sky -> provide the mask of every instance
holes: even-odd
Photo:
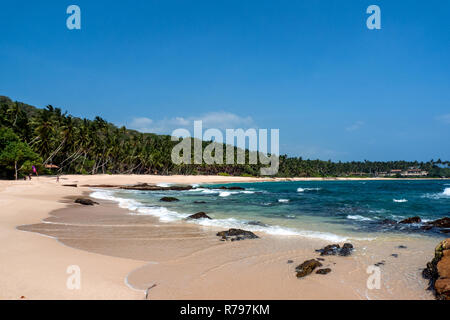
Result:
[[[53,1],[1,1],[0,6],[0,94],[41,108],[49,104],[67,111],[74,116],[92,118],[98,115],[110,122],[143,131],[169,134],[176,128],[193,129],[192,120],[203,120],[204,127],[280,129],[280,153],[307,158],[339,161],[366,160],[411,160],[450,159],[450,1],[313,0],[305,1],[228,0],[200,1],[147,0],[109,1]],[[67,7],[74,4],[81,8],[81,30],[69,30],[66,25]],[[366,25],[368,5],[377,4],[381,10],[381,30],[369,30]]]

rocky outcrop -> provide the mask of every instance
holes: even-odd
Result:
[[[226,240],[237,241],[247,239],[254,239],[259,238],[258,236],[251,232],[246,230],[232,228],[227,231],[222,231],[217,233],[216,235],[222,238],[222,240]]]
[[[79,204],[86,205],[91,205],[91,206],[95,204],[98,204],[98,202],[96,202],[90,199],[86,198],[77,198],[74,202]]]
[[[205,212],[198,212],[194,214],[189,216],[186,218],[187,220],[198,219],[212,219],[212,218],[208,216]]]
[[[119,187],[120,189],[131,190],[154,191],[178,191],[189,190],[193,189],[193,187],[189,185],[183,186],[175,186],[177,185],[171,186],[162,186],[152,185],[145,183],[142,183],[133,185],[125,186],[121,186]]]
[[[438,228],[439,230],[440,231],[444,233],[449,233],[450,231],[450,217],[445,217],[434,221],[426,222],[424,226],[422,226],[422,229],[427,230],[433,229],[434,228]]]
[[[160,199],[160,201],[167,202],[173,202],[178,201],[180,200],[174,197],[164,197]]]
[[[348,256],[352,253],[354,246],[350,243],[345,243],[341,248],[339,244],[334,244],[328,245],[321,249],[317,249],[316,252],[320,252],[321,257],[322,256],[327,255],[333,255]]]
[[[398,223],[402,224],[406,224],[419,223],[421,222],[421,218],[418,216],[414,216],[416,217],[411,217],[403,220]]]
[[[297,272],[296,274],[297,278],[301,278],[306,276],[312,273],[317,267],[321,267],[322,265],[322,263],[314,259],[310,259],[312,260],[307,260],[305,261],[301,264],[296,267],[295,271]]]
[[[433,291],[435,295],[437,300],[450,300],[450,237],[448,239],[441,241],[435,249],[435,255],[432,261],[428,262],[426,267],[423,271],[422,274],[424,278],[429,279],[429,289]]]

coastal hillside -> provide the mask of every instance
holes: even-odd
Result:
[[[179,174],[194,174],[248,176],[259,176],[261,165],[209,165],[205,163],[197,165],[175,165],[171,160],[171,150],[178,142],[171,141],[171,136],[144,133],[117,126],[99,117],[92,120],[74,117],[58,108],[49,105],[44,108],[39,108],[20,102],[14,101],[5,96],[0,96],[0,178],[7,179],[20,178],[33,172],[33,165],[40,174],[64,173],[79,174],[156,174],[160,175]],[[337,162],[305,159],[281,155],[278,177],[325,177],[348,176],[382,176],[397,177],[410,176],[431,177],[450,177],[450,162],[441,160],[424,162],[412,161],[400,161],[378,162],[367,161]],[[203,141],[203,149],[210,143]],[[245,155],[248,159],[248,150]]]

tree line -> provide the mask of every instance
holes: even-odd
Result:
[[[41,109],[0,96],[0,178],[20,178],[30,173],[33,165],[42,174],[98,174],[156,174],[160,175],[177,174],[214,174],[248,176],[258,176],[262,165],[196,164],[187,164],[175,165],[171,160],[171,151],[178,141],[172,141],[170,135],[158,135],[150,133],[143,133],[114,125],[99,117],[91,120],[74,117],[50,105]],[[305,159],[281,155],[278,177],[320,177],[347,176],[353,173],[374,175],[378,172],[415,167],[428,171],[430,176],[450,176],[450,162],[441,160],[424,162],[406,161],[373,162],[369,161],[337,162]],[[211,142],[203,141],[203,149]],[[250,153],[246,150],[247,160]],[[52,170],[51,165],[58,167]]]

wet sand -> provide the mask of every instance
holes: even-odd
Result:
[[[312,274],[299,280],[295,277],[295,267],[306,260],[321,257],[314,251],[330,243],[294,236],[271,236],[259,232],[260,239],[222,242],[215,234],[219,229],[184,223],[161,223],[155,217],[129,214],[127,210],[118,208],[115,203],[103,200],[95,207],[74,205],[54,211],[42,223],[18,227],[23,230],[41,233],[56,238],[65,245],[99,254],[141,261],[146,261],[126,275],[126,281],[129,286],[144,293],[150,286],[149,299],[432,299],[432,293],[425,291],[426,281],[421,278],[421,271],[433,251],[435,241],[422,237],[415,239],[394,238],[378,239],[374,241],[354,241],[355,251],[351,257],[325,256],[322,268],[331,268],[332,272],[326,275]],[[384,264],[380,265],[381,285],[380,289],[368,290],[367,285],[367,267],[384,260]],[[406,245],[407,249],[399,249],[398,245]],[[399,257],[392,257],[391,253],[396,253]],[[289,264],[288,260],[295,261]]]

